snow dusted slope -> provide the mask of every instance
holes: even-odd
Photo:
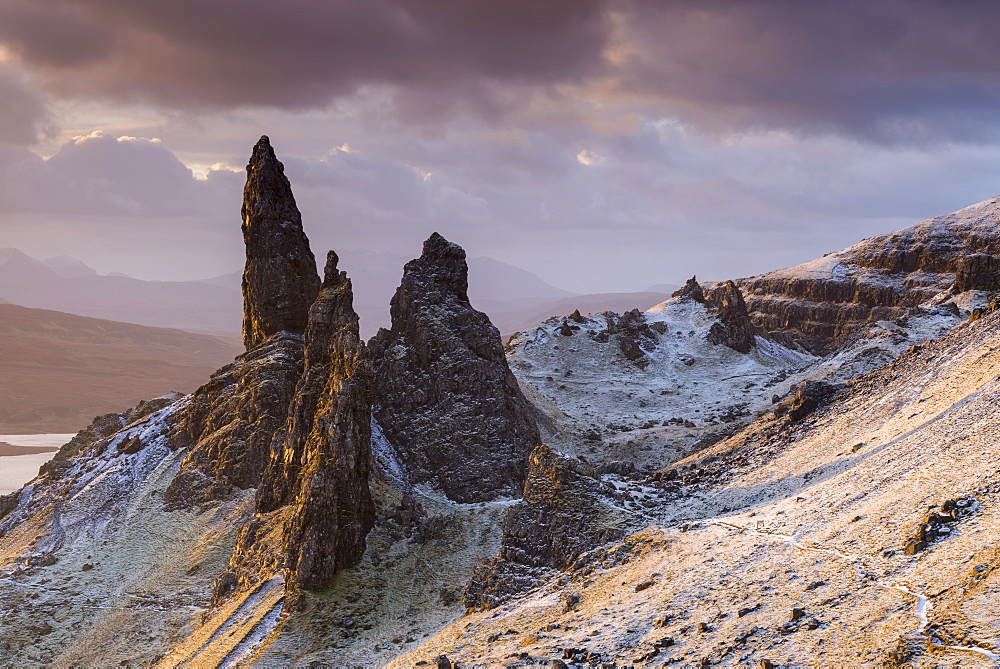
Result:
[[[631,361],[618,344],[629,333],[609,334],[621,317],[609,312],[577,318],[551,318],[536,328],[513,336],[508,347],[509,363],[528,395],[550,418],[547,440],[569,454],[580,455],[597,463],[619,460],[634,462],[636,467],[660,467],[714,441],[771,408],[804,381],[823,381],[837,385],[892,361],[914,345],[936,340],[989,301],[988,292],[972,290],[956,295],[945,290],[906,310],[908,315],[856,324],[839,349],[824,358],[788,348],[757,335],[756,345],[747,355],[711,342],[710,331],[719,314],[712,305],[677,296],[640,315],[647,328],[647,339],[639,338],[642,356]],[[827,259],[820,259],[814,266],[827,267]]]
[[[889,365],[856,379],[837,400],[796,421],[770,414],[678,466],[700,472],[697,482],[670,484],[673,490],[650,509],[647,528],[620,543],[593,550],[571,569],[524,596],[489,612],[470,614],[392,665],[402,667],[445,654],[454,662],[490,664],[550,660],[679,665],[772,663],[854,666],[996,666],[1000,654],[1000,452],[1000,312],[961,325],[937,341],[913,349]],[[926,545],[913,544],[922,532]]]
[[[607,334],[618,316],[607,312],[573,320],[554,318],[529,331],[515,335],[509,345],[509,361],[513,371],[529,391],[529,396],[555,419],[554,429],[564,436],[548,439],[568,452],[596,457],[600,460],[627,459],[641,465],[662,463],[665,456],[685,453],[704,436],[771,406],[773,395],[785,395],[794,382],[788,376],[812,363],[812,356],[795,352],[758,336],[756,348],[746,355],[708,341],[707,334],[716,317],[711,309],[693,299],[673,298],[640,316],[656,338],[642,341],[644,355],[633,362],[616,343],[624,334]]]
[[[192,511],[163,512],[161,502],[165,490],[178,471],[185,452],[170,447],[169,436],[172,417],[190,401],[190,395],[138,420],[113,436],[86,445],[87,456],[68,459],[56,478],[41,476],[16,494],[18,503],[0,522],[0,664],[13,666],[116,664],[121,658],[148,664],[156,659],[158,649],[168,648],[209,607],[213,580],[228,558],[238,524],[251,500],[245,493],[224,504],[215,504]]]

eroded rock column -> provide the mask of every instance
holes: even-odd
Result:
[[[301,216],[294,199],[289,182],[266,136],[262,136],[255,146],[248,166],[242,211],[242,228],[246,249],[246,264],[243,276],[244,315],[243,334],[245,347],[249,350],[278,332],[303,333],[307,324],[309,308],[318,293],[320,281],[316,269],[316,262],[302,227]]]

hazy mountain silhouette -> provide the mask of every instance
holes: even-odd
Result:
[[[171,327],[198,333],[239,336],[242,325],[241,273],[235,272],[195,281],[144,281],[116,273],[101,275],[76,258],[61,255],[41,262],[14,248],[0,249],[0,298],[24,306],[155,327]],[[532,327],[551,316],[567,314],[577,308],[584,313],[611,310],[647,309],[669,297],[669,290],[625,293],[578,294],[553,286],[527,270],[482,255],[469,261],[470,284],[469,296],[474,305],[487,313],[504,335]],[[381,327],[389,327],[389,302],[398,284],[406,258],[390,253],[378,253],[365,250],[344,251],[344,267],[354,279],[355,307],[361,319],[362,336],[369,337]]]
[[[157,327],[171,327],[196,332],[237,336],[241,330],[242,313],[239,293],[227,288],[199,282],[168,282],[144,281],[127,277],[99,275],[83,263],[67,256],[49,259],[43,263],[15,249],[0,249],[0,296],[13,303],[28,307],[54,310],[79,315]]]

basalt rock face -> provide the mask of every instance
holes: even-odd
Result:
[[[392,330],[382,330],[368,343],[375,366],[375,415],[387,439],[398,448],[412,482],[432,482],[456,502],[477,502],[520,493],[525,478],[527,454],[541,442],[532,407],[524,397],[506,362],[500,335],[487,316],[472,307],[467,297],[468,276],[464,250],[435,233],[424,244],[422,256],[406,264],[402,282],[391,302]]]
[[[337,571],[357,564],[364,552],[366,536],[374,524],[375,514],[368,483],[371,469],[371,416],[372,388],[370,368],[359,333],[358,316],[353,310],[351,281],[337,269],[337,255],[329,253],[324,281],[316,301],[311,307],[305,338],[305,367],[289,409],[284,439],[275,449],[256,498],[257,515],[241,530],[232,562],[234,578],[221,581],[247,586],[282,569],[287,570],[291,584],[315,591],[327,587]]]
[[[288,181],[267,137],[263,136],[256,145],[248,165],[242,212],[242,225],[247,260],[243,278],[244,312],[243,338],[247,349],[251,349],[278,332],[303,333],[307,324],[309,308],[318,293],[320,281],[316,269],[316,263],[302,228],[301,218]]]
[[[708,340],[715,344],[723,344],[740,353],[748,353],[754,348],[756,330],[751,321],[742,293],[732,281],[728,281],[712,289],[705,298],[706,303],[716,308],[718,321],[712,325],[708,334]]]
[[[735,282],[743,292],[752,321],[770,337],[787,345],[800,345],[815,353],[829,353],[867,322],[893,319],[910,313],[914,308],[954,285],[956,292],[976,286],[994,286],[992,262],[982,258],[972,260],[977,253],[1000,257],[1000,198],[994,198],[945,216],[933,218],[901,231],[868,239],[844,250],[806,264]]]
[[[533,451],[529,460],[529,472],[522,501],[508,509],[502,524],[502,545],[497,555],[478,565],[463,594],[465,607],[472,610],[490,609],[537,585],[540,579],[553,570],[567,570],[581,554],[605,543],[625,536],[631,517],[604,502],[597,470],[579,461],[562,456],[543,444]]]
[[[989,254],[979,253],[960,259],[957,270],[953,292],[957,294],[970,290],[979,290],[993,292],[1000,290],[1000,258]]]
[[[224,498],[233,486],[244,489],[257,487],[269,461],[273,440],[284,428],[288,407],[302,372],[302,336],[280,332],[241,356],[232,363],[218,370],[208,383],[199,388],[175,415],[171,439],[171,447],[188,449],[179,473],[169,487],[163,503],[167,510],[187,508],[207,500]]]
[[[302,228],[301,218],[282,167],[265,135],[255,146],[247,168],[242,227],[246,248],[246,262],[243,278],[244,310],[244,342],[248,351],[220,370],[198,390],[177,417],[171,443],[188,450],[180,472],[163,499],[167,509],[183,508],[205,500],[225,498],[231,486],[244,489],[259,487],[271,455],[272,444],[281,442],[290,403],[303,370],[303,339],[310,308],[320,288],[314,258]]]

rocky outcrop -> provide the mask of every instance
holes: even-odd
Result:
[[[807,380],[797,386],[788,398],[776,405],[772,413],[777,416],[786,416],[792,422],[798,421],[834,399],[841,388],[833,384],[822,381]]]
[[[246,265],[243,277],[244,315],[243,336],[246,349],[251,349],[279,332],[302,334],[307,324],[309,308],[317,294],[320,283],[314,258],[302,228],[301,218],[288,181],[267,137],[263,135],[256,145],[248,165],[242,212],[242,228],[246,249]]]
[[[71,460],[83,450],[101,440],[111,436],[130,424],[141,420],[173,403],[182,397],[178,392],[153,399],[142,401],[135,407],[120,413],[111,413],[95,417],[89,426],[80,431],[58,450],[52,459],[42,465],[39,472],[47,478],[57,479],[72,466]]]
[[[412,482],[431,482],[451,499],[460,502],[477,502],[520,493],[525,478],[527,454],[541,442],[532,407],[524,397],[506,362],[500,335],[487,316],[472,307],[467,296],[468,273],[464,250],[435,233],[424,243],[422,256],[406,264],[402,281],[391,302],[392,330],[381,329],[369,344],[375,367],[375,415],[387,439],[399,450]]]
[[[281,443],[289,405],[303,370],[303,339],[310,308],[319,290],[319,278],[289,183],[266,135],[255,146],[247,168],[247,180],[244,192],[242,231],[246,245],[246,263],[243,278],[244,310],[244,342],[248,351],[217,372],[177,414],[171,444],[189,450],[181,469],[164,499],[166,509],[183,508],[210,499],[225,498],[230,488],[258,488],[274,443]]]
[[[686,281],[685,285],[672,293],[672,297],[684,299],[690,299],[700,303],[705,303],[705,296],[701,285],[697,282],[696,275]]]
[[[543,444],[533,451],[529,460],[529,472],[522,501],[508,510],[502,523],[502,545],[497,555],[478,565],[464,592],[464,603],[469,610],[492,609],[508,599],[537,585],[540,579],[553,570],[567,570],[581,554],[605,543],[625,536],[631,518],[628,514],[614,508],[604,501],[597,470],[577,460],[564,457]]]
[[[337,268],[338,256],[330,251],[320,294],[311,308],[305,338],[305,367],[290,405],[284,439],[274,451],[256,498],[257,515],[241,530],[232,562],[235,579],[224,578],[222,582],[246,585],[265,579],[277,571],[287,570],[289,583],[311,590],[325,589],[339,570],[357,564],[364,552],[366,536],[374,524],[375,514],[368,483],[372,465],[370,428],[372,393],[370,366],[359,332],[358,317],[354,311],[351,281]]]
[[[718,321],[712,325],[708,334],[708,340],[715,344],[723,344],[740,353],[748,353],[754,348],[756,330],[751,321],[741,292],[731,280],[713,288],[705,298],[705,302],[715,308]]]
[[[620,349],[627,359],[631,360],[641,367],[645,367],[648,362],[646,352],[654,349],[658,342],[658,337],[655,331],[647,324],[644,316],[638,309],[634,309],[619,316],[609,312],[606,316],[608,325],[607,330],[608,334],[614,336]]]
[[[978,253],[959,259],[953,290],[956,294],[971,290],[979,290],[993,292],[1000,290],[1000,258],[988,254]]]

